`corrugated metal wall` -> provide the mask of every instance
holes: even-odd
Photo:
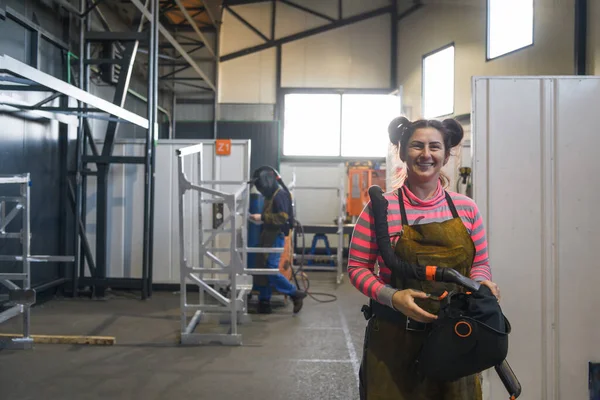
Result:
[[[31,254],[54,255],[71,254],[72,216],[66,198],[65,178],[67,166],[74,166],[74,142],[76,138],[76,128],[62,126],[56,121],[43,120],[32,121],[4,113],[0,115],[0,174],[17,174],[30,172],[32,181],[31,194]],[[6,54],[23,62],[30,62],[29,38],[32,33],[11,19],[0,19],[0,54]],[[0,7],[9,6],[30,19],[34,12],[38,20],[44,24],[44,29],[62,39],[62,22],[52,14],[50,9],[34,1],[11,1],[0,2]],[[65,60],[59,49],[45,40],[41,40],[39,58],[43,71],[60,78],[65,71]],[[32,284],[35,285],[51,281],[64,276],[63,268],[70,268],[70,264],[60,266],[55,263],[32,263]],[[21,92],[3,92],[1,96],[33,103],[43,99],[44,95]],[[18,241],[9,239],[0,239],[0,254],[18,254],[21,250]],[[9,195],[18,193],[18,187],[0,185],[0,194]],[[22,267],[14,263],[0,263],[0,269],[4,271],[15,271]],[[8,230],[19,231],[22,223],[18,220],[9,225]]]
[[[203,180],[241,181],[249,179],[248,141],[234,141],[231,156],[214,157],[214,142],[198,140],[159,140],[157,144],[154,247],[154,271],[153,279],[155,283],[179,283],[179,233],[178,178],[176,149],[199,143],[203,144]],[[109,183],[109,239],[109,264],[107,268],[107,277],[141,278],[142,274],[143,204],[143,187],[144,169],[142,165],[116,165],[111,168]],[[199,229],[198,196],[189,192],[184,200],[186,205],[184,232],[187,254],[191,264],[197,266],[199,262]],[[93,254],[95,254],[95,245],[96,189],[94,180],[90,180],[88,187],[87,231]],[[142,156],[144,149],[144,141],[118,141],[115,146],[115,155]],[[185,174],[191,182],[199,182],[199,169],[197,156],[185,157]],[[203,207],[203,225],[205,229],[212,229],[212,206],[206,203]],[[233,194],[237,185],[217,185],[209,187]],[[217,242],[219,247],[229,246],[228,235],[222,235]],[[230,261],[226,254],[221,254],[223,262]]]

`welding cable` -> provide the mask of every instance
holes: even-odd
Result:
[[[302,242],[302,250],[300,262],[298,269],[294,270],[292,266],[292,275],[294,279],[296,286],[299,290],[303,291],[310,297],[316,301],[320,303],[324,303],[333,302],[337,300],[337,296],[327,293],[322,293],[309,291],[310,287],[310,281],[306,273],[303,271],[304,267],[305,260],[304,258],[306,249],[305,236],[304,231],[302,225],[299,221],[295,219],[294,222],[296,228],[300,230],[300,234]],[[304,287],[300,286],[297,275],[300,275],[300,280],[304,283]],[[315,296],[325,297],[329,297],[331,299],[325,300],[319,299]]]

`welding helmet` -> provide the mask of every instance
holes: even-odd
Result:
[[[251,182],[255,185],[256,188],[264,197],[269,198],[273,196],[273,195],[279,187],[279,183],[278,183],[281,179],[279,175],[275,169],[269,166],[263,166],[254,171]]]

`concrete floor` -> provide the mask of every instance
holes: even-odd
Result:
[[[179,330],[179,297],[177,293],[155,292],[151,300],[142,302],[136,294],[114,293],[105,301],[58,298],[35,308],[32,312],[32,334],[116,336],[117,344],[113,346],[38,345],[31,351],[0,350],[0,399],[34,399],[129,399],[198,399],[232,400],[249,399],[358,399],[357,373],[360,361],[365,322],[359,309],[367,299],[346,281],[336,289],[333,275],[326,273],[311,273],[311,291],[335,294],[336,302],[322,303],[308,297],[300,314],[292,316],[291,303],[284,305],[279,297],[273,298],[281,304],[272,315],[251,315],[253,322],[239,327],[245,341],[242,347],[210,346],[181,346],[176,343]],[[19,332],[20,317],[0,325],[0,332]]]

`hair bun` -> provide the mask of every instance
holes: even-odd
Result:
[[[447,119],[442,122],[444,127],[448,132],[450,136],[450,144],[452,148],[460,144],[464,136],[464,132],[463,128],[459,122],[454,119]]]
[[[411,123],[407,118],[403,117],[395,117],[390,123],[388,127],[389,138],[391,143],[397,146],[402,136],[406,131],[409,127]]]

